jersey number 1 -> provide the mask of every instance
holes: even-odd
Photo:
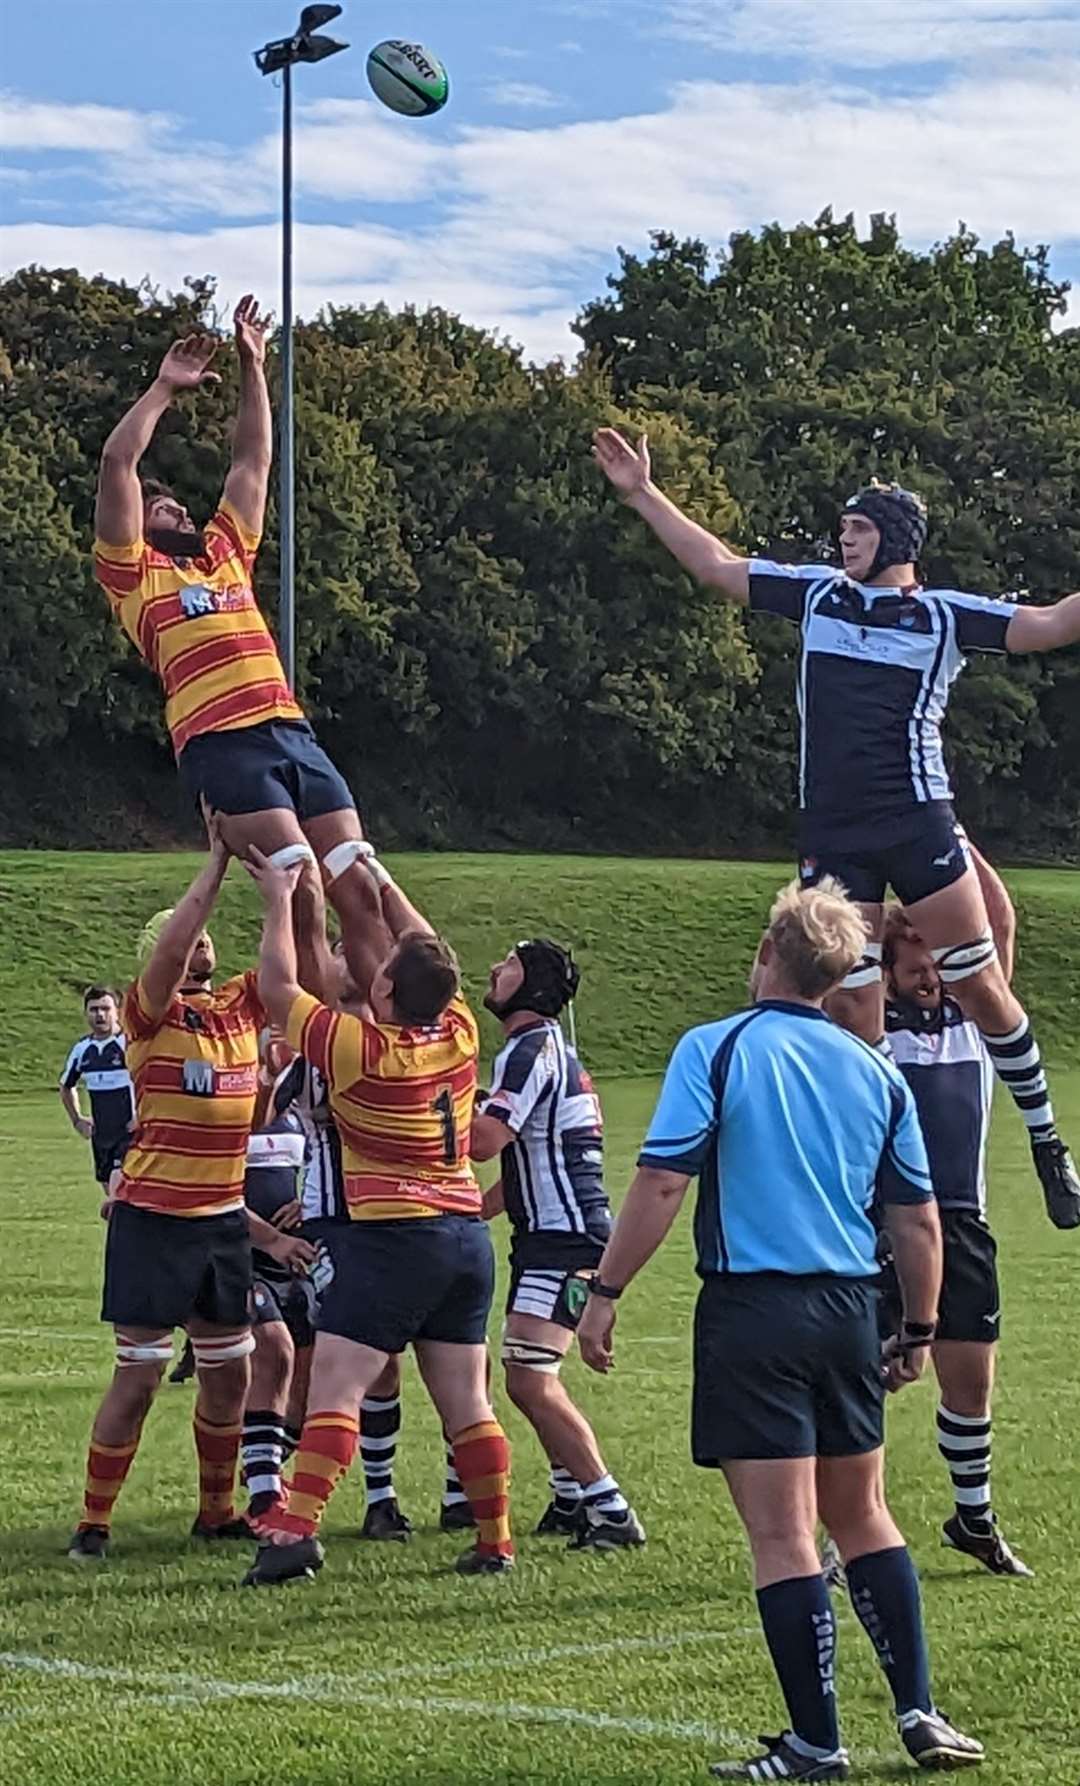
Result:
[[[444,1149],[443,1157],[445,1166],[451,1167],[457,1164],[457,1139],[454,1106],[451,1088],[447,1086],[443,1088],[432,1102],[430,1108],[439,1118],[441,1123]]]

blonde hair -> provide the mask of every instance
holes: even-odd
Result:
[[[802,998],[815,999],[823,997],[845,978],[865,951],[868,933],[863,917],[837,878],[825,876],[814,888],[804,889],[794,880],[779,892],[771,909],[767,935],[775,958]]]

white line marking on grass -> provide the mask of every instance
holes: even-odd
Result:
[[[420,1663],[406,1664],[398,1668],[366,1672],[364,1678],[369,1683],[386,1683],[409,1678],[451,1677],[462,1672],[489,1671],[507,1671],[570,1659],[673,1649],[697,1643],[723,1641],[735,1637],[740,1640],[756,1633],[756,1627],[744,1627],[736,1631],[693,1631],[643,1637],[629,1637],[589,1643],[571,1644],[507,1652],[503,1654],[461,1658],[451,1662],[427,1665]]]
[[[30,1340],[57,1341],[74,1341],[84,1343],[99,1342],[110,1342],[112,1338],[111,1332],[103,1326],[95,1331],[84,1330],[76,1332],[37,1327],[0,1327],[0,1338]]]
[[[457,1697],[389,1695],[373,1694],[365,1690],[369,1677],[321,1676],[278,1683],[221,1681],[180,1674],[173,1675],[87,1664],[64,1658],[45,1658],[19,1652],[0,1652],[0,1667],[60,1679],[151,1688],[151,1703],[172,1706],[230,1700],[281,1700],[363,1706],[376,1711],[434,1716],[444,1714],[476,1717],[480,1719],[577,1727],[672,1741],[749,1746],[750,1738],[699,1720],[657,1719],[639,1716],[622,1717],[556,1705],[471,1700]]]

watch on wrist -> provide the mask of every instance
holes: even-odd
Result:
[[[622,1294],[622,1289],[603,1283],[598,1274],[594,1274],[589,1281],[589,1293],[611,1301],[618,1300]]]

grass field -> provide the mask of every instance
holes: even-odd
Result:
[[[686,1222],[622,1306],[617,1374],[604,1382],[568,1367],[651,1534],[644,1553],[606,1560],[522,1536],[519,1571],[511,1580],[463,1582],[446,1572],[460,1544],[435,1532],[442,1463],[436,1421],[409,1369],[398,1477],[402,1501],[420,1529],[409,1548],[364,1546],[355,1539],[362,1490],[351,1476],[330,1508],[327,1567],[315,1586],[273,1596],[236,1590],[247,1552],[207,1553],[186,1540],[194,1488],[189,1389],[163,1389],[117,1515],[114,1557],[101,1571],[70,1565],[61,1554],[78,1506],[86,1431],[111,1365],[108,1339],[96,1320],[102,1232],[86,1160],[51,1096],[0,1099],[0,1199],[8,1265],[0,1339],[3,1457],[0,1473],[0,1781],[5,1786],[487,1786],[581,1786],[582,1782],[669,1786],[704,1778],[703,1762],[782,1719],[756,1626],[743,1543],[718,1480],[687,1461],[688,1324],[695,1290]],[[996,1431],[995,1495],[1008,1530],[1038,1574],[1032,1583],[990,1580],[938,1547],[938,1525],[949,1509],[947,1482],[933,1446],[933,1391],[923,1385],[891,1404],[891,1482],[894,1503],[922,1569],[941,1703],[988,1743],[987,1786],[1080,1779],[1074,1684],[1080,1667],[1080,1568],[1074,1533],[1080,1390],[1071,1354],[1080,1300],[1080,1247],[1047,1225],[1015,1118],[1002,1111],[995,1136],[993,1196],[1003,1255],[1006,1319]],[[907,1777],[867,1642],[844,1605],[839,1682],[847,1736],[867,1780]],[[625,1185],[656,1083],[630,1079],[605,1084],[613,1186]],[[503,1406],[515,1451],[514,1494],[521,1536],[547,1498],[538,1449],[514,1412]],[[1080,1131],[1080,1073],[1059,1082],[1059,1102]]]

